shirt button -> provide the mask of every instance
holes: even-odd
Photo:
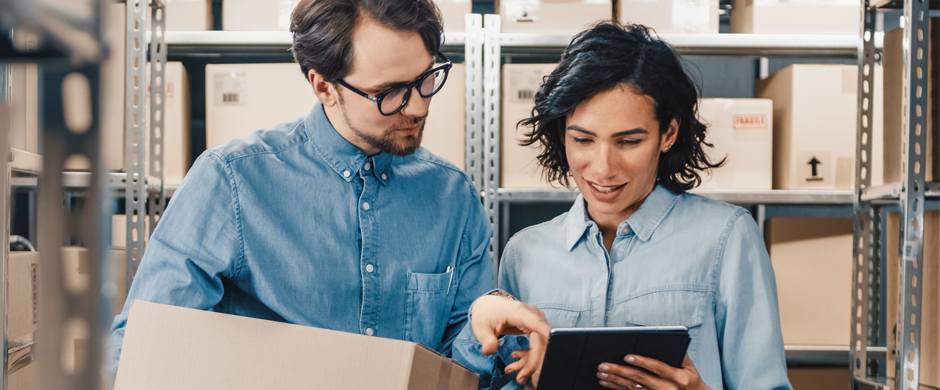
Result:
[[[498,342],[499,346],[503,346],[505,344],[505,340],[504,338],[500,338]]]
[[[364,202],[362,206],[364,210],[369,210],[370,208],[370,206],[368,202]]]
[[[383,180],[387,180],[387,176],[386,174],[382,174],[381,176]]]
[[[370,163],[366,163],[364,166],[364,168],[366,171],[370,170],[371,166],[371,164]]]
[[[343,176],[348,178],[349,176],[350,178],[350,172],[348,171],[344,171],[343,174]]]
[[[369,337],[370,336],[374,335],[374,332],[372,328],[368,328],[366,329],[366,333]]]
[[[621,229],[621,234],[625,235],[630,233],[631,231],[630,227],[628,226],[623,226]]]
[[[375,270],[374,269],[373,265],[370,264],[366,266],[366,268],[367,272],[371,273]]]

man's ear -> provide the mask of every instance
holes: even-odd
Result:
[[[312,69],[308,71],[308,80],[318,101],[325,106],[332,107],[338,103],[339,99],[338,92],[333,83],[328,82],[319,74]]]

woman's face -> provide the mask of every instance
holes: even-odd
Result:
[[[675,142],[679,122],[673,120],[668,130],[661,136],[654,110],[654,102],[651,97],[635,93],[633,86],[623,85],[608,91],[600,93],[582,103],[567,117],[565,135],[565,146],[570,172],[587,203],[589,213],[596,222],[606,221],[618,224],[630,216],[642,203],[655,186],[660,154]]]

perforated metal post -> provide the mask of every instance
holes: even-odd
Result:
[[[499,201],[498,197],[500,162],[500,66],[501,49],[500,42],[500,15],[484,15],[484,34],[485,38],[483,46],[484,80],[483,90],[484,96],[484,167],[483,200],[485,209],[490,221],[492,232],[489,253],[494,262],[494,284],[498,273],[499,255]]]
[[[877,9],[869,8],[868,0],[862,0],[861,9],[861,40],[859,48],[857,145],[856,143],[856,167],[854,209],[855,216],[852,285],[851,329],[850,344],[850,365],[854,378],[861,379],[877,376],[878,362],[874,359],[868,360],[868,347],[878,344],[878,280],[876,272],[879,268],[880,258],[877,246],[880,235],[878,231],[879,226],[874,209],[870,201],[862,201],[860,194],[871,185],[871,159],[873,134],[874,88],[879,87],[874,84],[875,48],[874,44],[875,24]]]
[[[6,379],[8,372],[8,341],[6,316],[8,303],[9,247],[10,219],[11,213],[10,196],[11,192],[10,185],[10,159],[0,155],[0,219],[0,245],[2,245],[2,258],[0,258],[0,299],[0,313],[5,313],[0,319],[0,351],[4,351],[2,359],[2,368],[0,368],[0,390],[6,389]],[[9,137],[10,129],[10,110],[7,104],[7,83],[6,74],[9,70],[5,64],[0,64],[0,115],[0,136],[0,151],[10,151]]]
[[[126,23],[126,98],[125,106],[127,110],[125,126],[126,136],[126,159],[125,164],[127,172],[125,199],[126,227],[126,248],[125,289],[129,291],[136,270],[145,251],[145,225],[147,198],[146,175],[146,102],[146,75],[147,51],[146,38],[148,10],[148,0],[127,0],[126,5],[127,18]]]
[[[904,59],[902,105],[902,169],[903,191],[900,197],[901,213],[901,237],[899,281],[898,312],[898,332],[896,338],[897,355],[895,373],[895,389],[902,390],[919,389],[920,361],[922,284],[924,226],[923,219],[923,209],[925,189],[927,113],[929,109],[927,102],[929,13],[928,2],[921,0],[905,0],[903,22],[903,55]]]
[[[482,140],[484,131],[483,120],[483,43],[484,39],[483,18],[480,14],[465,14],[466,36],[465,43],[466,95],[465,121],[466,134],[465,169],[471,180],[478,193],[483,187],[483,144]]]
[[[148,177],[159,179],[159,190],[154,193],[146,193],[149,200],[149,217],[150,227],[146,235],[150,235],[156,227],[165,208],[164,163],[164,116],[166,87],[165,82],[165,68],[167,57],[164,31],[166,21],[165,4],[163,0],[152,0],[151,21],[150,64],[150,100],[149,173]]]

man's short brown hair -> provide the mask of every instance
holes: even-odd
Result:
[[[290,30],[293,34],[293,44],[291,49],[295,59],[306,77],[311,69],[323,76],[326,81],[332,82],[345,77],[351,72],[353,64],[352,34],[354,29],[363,16],[371,18],[387,28],[398,31],[417,32],[421,37],[429,53],[433,55],[438,51],[442,43],[442,33],[443,29],[440,12],[432,0],[302,0],[292,12]]]

